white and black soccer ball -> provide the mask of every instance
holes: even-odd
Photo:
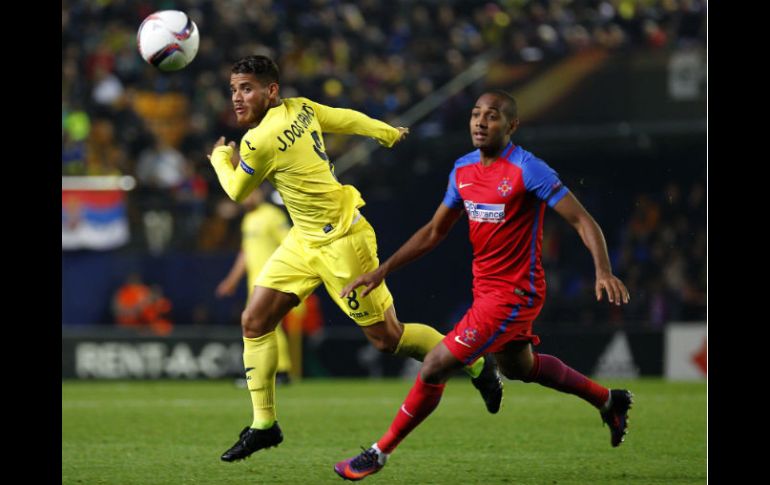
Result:
[[[153,13],[146,18],[140,26],[137,35],[138,50],[145,61],[163,71],[177,71],[188,65],[196,56],[199,46],[199,32],[197,26],[185,12],[174,10],[165,10]]]

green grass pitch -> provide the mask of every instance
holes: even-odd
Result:
[[[252,420],[248,393],[228,381],[62,382],[62,483],[67,485],[244,484],[343,484],[333,471],[333,464],[367,447],[386,430],[412,383],[404,380],[339,380],[308,380],[277,389],[278,417],[286,439],[279,447],[258,452],[243,462],[222,463],[218,456],[234,442],[240,430]],[[371,484],[478,484],[587,485],[610,484],[665,485],[706,483],[706,383],[670,383],[657,379],[601,382],[612,387],[628,387],[635,395],[628,436],[619,449],[610,447],[608,429],[602,425],[598,412],[578,398],[536,385],[506,381],[503,407],[498,415],[489,415],[469,381],[459,377],[450,381],[439,408],[403,442],[382,471],[364,480]]]

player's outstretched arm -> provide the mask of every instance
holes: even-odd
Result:
[[[225,144],[225,137],[220,137],[214,145],[212,152],[208,157],[222,187],[229,197],[236,202],[241,202],[261,183],[265,176],[268,163],[258,164],[250,162],[258,168],[253,168],[241,159],[234,141]],[[254,158],[259,157],[261,153]]]
[[[343,298],[353,290],[361,286],[366,286],[361,295],[366,296],[375,288],[380,285],[386,276],[395,270],[417,259],[434,248],[443,240],[462,214],[460,209],[452,209],[441,203],[430,222],[414,233],[407,242],[402,245],[392,256],[375,270],[360,276],[342,290],[339,295]]]
[[[553,207],[561,216],[574,227],[589,250],[593,258],[596,274],[595,290],[597,301],[602,299],[602,290],[606,291],[609,302],[618,305],[629,302],[631,296],[622,281],[612,274],[605,238],[598,224],[572,193],[569,192]]]
[[[382,146],[391,147],[405,138],[409,134],[409,129],[405,127],[394,127],[382,121],[370,117],[365,114],[355,110],[343,108],[336,108],[306,100],[314,110],[324,132],[366,136],[376,139]]]

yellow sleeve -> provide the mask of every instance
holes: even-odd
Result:
[[[360,112],[349,109],[330,107],[307,99],[307,101],[314,110],[323,132],[368,136],[377,140],[382,146],[392,147],[398,139],[400,135],[397,129],[382,121],[374,119]]]
[[[214,148],[211,158],[211,163],[217,175],[219,182],[229,197],[236,202],[242,202],[265,178],[272,171],[273,163],[273,158],[265,143],[250,143],[246,141],[247,133],[241,141],[240,158],[237,168],[232,166],[231,159],[233,149],[227,145]]]

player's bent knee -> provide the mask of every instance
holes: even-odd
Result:
[[[247,309],[242,312],[241,317],[241,324],[244,337],[249,338],[258,338],[270,332],[271,330],[269,323],[264,317],[251,312]]]
[[[394,354],[398,346],[399,339],[395,339],[388,335],[383,335],[385,336],[370,337],[370,341],[375,348],[379,351],[383,353]]]
[[[372,325],[361,327],[370,343],[380,352],[385,353],[394,354],[398,348],[403,332],[403,327],[399,323],[394,323],[386,318],[384,321],[378,322]]]
[[[447,358],[449,355],[447,350],[444,355],[434,348],[426,357],[420,370],[420,376],[423,382],[430,384],[440,384],[445,382],[449,378],[455,367],[458,368],[462,365],[459,361],[455,361],[453,357]]]
[[[430,384],[439,384],[443,382],[441,378],[443,374],[440,369],[435,366],[431,365],[426,361],[420,370],[420,376],[423,382]]]

